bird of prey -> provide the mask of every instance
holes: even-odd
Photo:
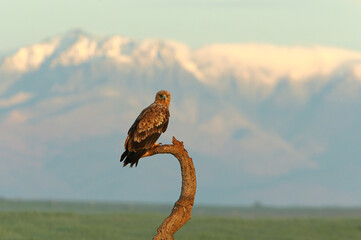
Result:
[[[169,106],[171,97],[168,91],[164,90],[158,91],[155,97],[155,101],[149,106],[142,111],[136,119],[130,128],[124,146],[125,150],[123,154],[121,155],[120,162],[124,161],[124,166],[130,163],[131,168],[134,164],[137,166],[139,159],[151,148],[155,145],[157,140],[163,132],[165,132],[167,128],[170,115],[169,110]]]

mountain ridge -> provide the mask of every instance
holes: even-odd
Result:
[[[232,74],[236,79],[244,84],[249,84],[256,81],[257,84],[273,86],[284,79],[289,79],[298,82],[313,80],[317,77],[327,76],[332,74],[340,68],[354,67],[358,77],[360,71],[361,53],[354,51],[337,48],[316,46],[305,47],[301,46],[288,47],[265,44],[216,44],[204,46],[197,49],[192,49],[184,44],[169,40],[158,40],[154,39],[136,40],[117,35],[106,37],[94,36],[80,30],[74,30],[66,33],[20,49],[10,56],[5,56],[0,65],[3,72],[25,72],[37,69],[44,63],[46,59],[51,58],[50,67],[63,66],[74,66],[101,58],[110,59],[118,63],[118,67],[122,65],[129,67],[159,67],[166,66],[176,63],[195,76],[195,78],[207,85],[213,85],[225,74]],[[268,61],[263,55],[273,58],[277,57],[277,61]]]

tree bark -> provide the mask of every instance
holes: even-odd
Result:
[[[189,157],[188,152],[184,149],[183,142],[179,142],[174,136],[172,141],[173,145],[158,145],[150,149],[143,157],[151,156],[157,154],[164,154],[168,153],[171,154],[178,159],[181,167],[182,179],[182,185],[181,192],[180,196],[178,200],[174,205],[173,209],[171,213],[157,229],[157,233],[152,240],[174,240],[174,235],[191,217],[191,213],[194,202],[196,191],[196,178],[195,171],[192,159]]]

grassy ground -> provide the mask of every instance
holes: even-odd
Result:
[[[144,239],[151,239],[154,234],[157,227],[163,220],[164,216],[157,214],[88,214],[58,213],[50,212],[46,213],[32,212],[7,212],[5,213],[0,213],[0,240],[7,240],[84,240],[101,239],[106,240],[125,239],[129,240]],[[181,229],[175,236],[177,240],[182,240],[193,239],[197,240],[205,239],[212,240],[221,239],[238,240],[242,239],[257,240],[304,240],[308,239],[313,240],[357,240],[361,239],[361,219],[309,219],[305,218],[299,219],[245,219],[226,217],[196,216]]]
[[[57,203],[55,207],[52,201],[49,206],[43,202],[23,202],[19,203],[0,201],[0,240],[92,240],[125,239],[123,240],[151,239],[155,233],[157,228],[171,210],[161,206],[143,205],[143,211],[134,210],[134,206],[102,204],[98,205],[82,203]],[[247,217],[233,216],[235,209],[229,212],[213,208],[207,210],[203,209],[198,213],[193,214],[192,219],[174,236],[178,240],[199,240],[204,239],[211,240],[215,239],[230,240],[339,240],[361,240],[361,215],[357,216],[353,215],[356,210],[352,211],[337,209],[327,209],[331,213],[326,214],[326,210],[315,210],[313,214],[309,215],[302,213],[302,209],[293,209],[294,213],[289,208],[288,215],[284,209],[263,209],[265,216],[258,215],[253,212],[262,212],[262,208],[253,209],[247,208],[238,211],[253,213]],[[330,217],[334,212],[342,215]]]

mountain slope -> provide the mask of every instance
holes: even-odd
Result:
[[[199,184],[198,199],[204,203],[250,203],[257,200],[272,204],[336,204],[351,205],[360,201],[360,191],[353,179],[358,177],[356,169],[361,170],[359,147],[361,143],[360,135],[361,71],[361,53],[326,47],[286,47],[263,44],[237,44],[205,46],[199,49],[192,49],[183,44],[172,41],[147,39],[139,41],[120,36],[98,37],[79,31],[72,31],[24,48],[2,58],[0,65],[0,151],[2,155],[0,162],[0,190],[6,196],[122,200],[171,201],[178,191],[179,178],[176,162],[163,155],[141,160],[138,169],[122,169],[118,161],[127,130],[140,111],[152,102],[156,91],[167,88],[172,94],[170,126],[160,142],[170,142],[171,136],[175,136],[184,142],[195,162]]]

